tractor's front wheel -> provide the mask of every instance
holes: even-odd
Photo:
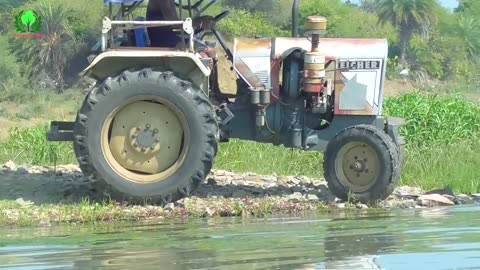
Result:
[[[126,71],[114,78],[109,78],[98,87],[88,94],[76,118],[74,149],[81,168],[84,174],[93,180],[97,191],[107,193],[111,198],[122,201],[158,203],[163,204],[188,196],[208,174],[212,167],[217,150],[218,127],[212,106],[203,93],[189,82],[178,78],[173,73],[144,69],[140,71]]]
[[[324,175],[329,187],[333,194],[342,199],[346,200],[350,198],[365,203],[373,203],[379,200],[383,200],[392,193],[400,177],[401,162],[398,148],[389,135],[382,130],[368,125],[356,125],[348,128],[342,131],[330,141],[324,155]]]

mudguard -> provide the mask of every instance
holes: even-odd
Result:
[[[189,79],[203,90],[208,92],[208,78],[211,73],[210,67],[201,60],[201,55],[188,52],[178,51],[166,48],[123,48],[119,49],[110,49],[98,55],[87,68],[80,73],[80,75],[89,77],[98,81],[102,81],[109,77],[112,77],[127,69],[136,68],[157,67],[169,70]]]

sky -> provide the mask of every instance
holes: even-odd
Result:
[[[442,6],[444,6],[446,8],[451,10],[457,7],[458,5],[458,0],[438,0]],[[353,2],[359,2],[359,0],[350,0]]]

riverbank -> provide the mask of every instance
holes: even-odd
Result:
[[[174,218],[229,216],[262,216],[275,213],[298,214],[303,212],[322,211],[361,210],[397,208],[414,208],[461,204],[480,203],[480,196],[456,195],[444,190],[425,195],[424,191],[419,188],[399,186],[389,198],[375,206],[371,206],[340,201],[330,193],[324,180],[300,176],[261,175],[252,173],[237,173],[221,170],[213,170],[202,185],[189,197],[163,207],[150,205],[130,205],[126,202],[105,202],[105,196],[94,191],[88,179],[84,177],[77,165],[64,165],[55,167],[39,166],[19,166],[10,161],[1,166],[0,175],[0,209],[0,226],[29,226],[36,225],[45,226],[65,223],[72,224]]]

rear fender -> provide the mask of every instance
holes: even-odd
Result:
[[[187,52],[177,51],[154,50],[128,49],[120,49],[118,50],[109,50],[98,55],[86,69],[80,73],[81,76],[86,76],[98,81],[102,81],[109,77],[115,76],[128,69],[139,69],[151,67],[155,67],[174,72],[181,78],[190,80],[208,95],[209,84],[208,84],[211,71],[209,67],[202,62],[199,55]]]

